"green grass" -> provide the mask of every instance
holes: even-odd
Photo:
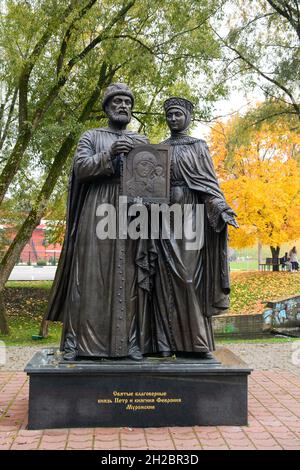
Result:
[[[243,343],[252,344],[265,343],[269,344],[270,343],[285,343],[297,341],[300,341],[300,338],[277,337],[270,337],[268,338],[247,339],[239,338],[238,338],[215,339],[216,345],[221,344],[219,345],[226,344],[234,344]]]
[[[10,326],[11,332],[9,336],[0,335],[0,340],[4,341],[7,346],[54,346],[54,345],[58,346],[60,342],[61,330],[61,325],[58,323],[51,323],[49,327],[49,337],[41,340],[32,340],[32,335],[38,334],[39,328],[39,322],[25,317],[10,318]],[[216,339],[216,345],[231,344],[242,344],[246,343],[251,344],[268,343],[266,344],[279,343],[285,343],[297,341],[300,341],[300,338],[276,337],[252,339],[234,338],[230,338],[223,339]]]
[[[39,332],[40,320],[35,319],[20,315],[21,316],[10,316],[9,318],[10,336],[0,335],[0,340],[5,342],[6,346],[35,346],[42,345],[40,346],[59,344],[60,340],[61,332],[61,325],[57,323],[51,323],[49,329],[49,337],[41,340],[33,340],[31,335],[38,335]]]
[[[0,335],[0,339],[8,345],[21,346],[59,344],[61,332],[61,324],[50,322],[49,337],[42,340],[32,340],[32,335],[38,335],[41,321],[47,306],[49,291],[53,281],[9,281],[4,292],[4,298],[10,329],[10,336]],[[254,272],[231,272],[232,285],[231,296],[231,306],[227,314],[236,314],[261,313],[264,309],[264,301],[287,297],[300,293],[300,273],[276,272]],[[229,338],[218,340],[218,343],[235,342],[282,342],[293,341],[297,339],[272,338],[266,339],[249,340]]]
[[[257,260],[250,260],[248,261],[234,261],[230,262],[230,267],[231,271],[243,271],[258,270],[258,264]]]
[[[50,289],[52,285],[52,281],[48,281],[42,280],[44,281],[38,281],[34,280],[36,281],[8,281],[6,284],[6,288],[12,288],[10,287],[17,288],[27,288],[25,289],[32,288],[37,289],[37,288],[41,289],[50,290]]]
[[[10,332],[9,336],[0,335],[0,340],[4,341],[7,346],[30,346],[59,344],[61,333],[61,324],[51,322],[49,328],[49,337],[41,340],[33,340],[32,335],[38,335],[42,318],[47,306],[49,292],[53,281],[9,281],[4,292],[4,300],[8,317]]]

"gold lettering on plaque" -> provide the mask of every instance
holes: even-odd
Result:
[[[122,405],[123,409],[131,411],[144,410],[155,410],[157,406],[166,405],[178,405],[182,403],[182,398],[169,396],[167,392],[135,391],[137,392],[127,391],[112,391],[112,397],[98,398],[97,403],[103,405]]]

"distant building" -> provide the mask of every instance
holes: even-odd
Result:
[[[38,261],[47,261],[45,262],[56,264],[59,258],[61,251],[62,247],[59,243],[46,245],[46,237],[47,221],[42,220],[40,225],[35,228],[29,241],[24,248],[19,258],[19,262],[23,263],[34,264]],[[5,234],[7,239],[12,239],[16,233],[10,227],[2,225],[1,228],[5,230]]]

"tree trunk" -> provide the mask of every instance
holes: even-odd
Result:
[[[258,270],[260,267],[259,265],[262,264],[262,245],[260,241],[258,241],[258,246],[257,244],[258,248]]]
[[[3,290],[6,282],[23,249],[30,238],[33,231],[39,223],[46,209],[47,204],[68,157],[69,156],[76,141],[77,135],[70,132],[62,144],[53,161],[47,177],[28,215],[0,263],[0,295]],[[88,119],[94,105],[97,101],[103,88],[108,82],[112,80],[115,71],[109,70],[107,74],[107,64],[103,63],[101,69],[99,79],[95,88],[89,99],[85,105],[77,122],[83,123]],[[4,305],[2,311],[2,316],[6,322]]]
[[[9,333],[9,328],[7,319],[5,313],[5,308],[3,298],[3,292],[1,289],[0,294],[0,333],[4,335],[8,335]]]
[[[27,127],[19,136],[14,147],[11,154],[6,163],[0,176],[0,204],[1,204],[12,180],[19,168],[22,158],[27,147],[29,143],[32,133]]]
[[[271,251],[272,255],[273,271],[279,271],[279,260],[280,246],[275,246],[277,247],[270,246]]]
[[[32,52],[27,61],[24,61],[23,66],[18,82],[12,104],[13,108],[17,95],[19,95],[19,134],[15,145],[10,156],[7,161],[0,177],[0,204],[1,204],[10,185],[15,175],[19,169],[22,159],[36,128],[41,121],[49,107],[56,97],[61,86],[63,86],[67,80],[67,75],[61,82],[59,86],[55,85],[43,105],[43,109],[37,109],[34,115],[34,120],[31,124],[27,123],[28,115],[28,86],[31,73],[36,63],[42,52],[57,29],[57,25],[51,18],[44,33],[35,45]],[[73,28],[75,23],[80,19],[91,9],[96,1],[92,0],[80,10],[75,17],[74,14],[79,6],[77,0],[72,0],[65,10],[62,19],[62,25],[71,17],[71,22],[68,28]],[[5,129],[3,138],[7,131]]]
[[[47,30],[42,37],[40,42],[37,43],[29,60],[30,64],[26,64],[24,69],[20,78],[22,90],[18,86],[19,94],[19,98],[21,102],[19,119],[21,125],[18,138],[10,156],[9,157],[0,176],[0,205],[15,175],[19,169],[22,159],[34,133],[43,120],[49,108],[50,108],[69,78],[73,68],[89,54],[102,41],[106,39],[105,35],[110,31],[110,29],[120,21],[125,21],[125,17],[127,13],[134,5],[136,0],[130,0],[127,4],[122,6],[115,16],[103,30],[78,54],[68,61],[64,69],[64,73],[59,75],[57,80],[49,91],[38,103],[34,112],[30,123],[27,122],[27,87],[29,78],[36,59],[47,43],[50,38],[52,33],[51,29]],[[74,20],[80,19],[91,9],[95,2],[91,0],[82,9]],[[73,9],[77,6],[77,0],[73,0],[67,10],[63,21],[71,14]],[[119,64],[113,71],[113,76],[118,68],[122,68]],[[104,62],[104,70],[108,65]],[[74,22],[68,27],[73,28]],[[94,89],[94,94],[99,92]],[[84,122],[80,117],[79,122]],[[88,103],[93,99],[91,97]],[[97,86],[99,87],[99,81]]]
[[[43,338],[47,338],[48,336],[48,331],[49,321],[47,321],[44,317],[40,325],[39,335],[43,337]]]
[[[39,223],[44,213],[49,199],[52,193],[58,178],[65,162],[70,153],[75,142],[75,135],[69,134],[61,147],[54,160],[50,171],[33,207],[19,230],[17,234],[0,263],[0,296],[11,272],[23,249],[30,238],[33,231]],[[1,315],[4,322],[6,322],[4,305],[2,303]]]

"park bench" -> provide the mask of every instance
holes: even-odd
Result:
[[[276,270],[281,270],[279,269],[283,270],[281,271],[290,270],[289,266],[284,262],[284,257],[280,258],[275,258],[274,260],[271,258],[266,258],[266,262],[264,263],[260,263],[259,266],[259,270],[264,270],[262,271],[274,269],[273,268],[273,266],[277,266],[279,268]]]
[[[283,258],[277,259],[279,258],[275,258],[274,260],[271,258],[266,258],[266,262],[264,263],[259,263],[259,270],[264,270],[262,271],[274,269],[272,268],[275,266],[279,267],[278,268],[277,270],[279,270],[281,266],[282,271],[283,270],[286,268],[284,264],[283,263]]]

